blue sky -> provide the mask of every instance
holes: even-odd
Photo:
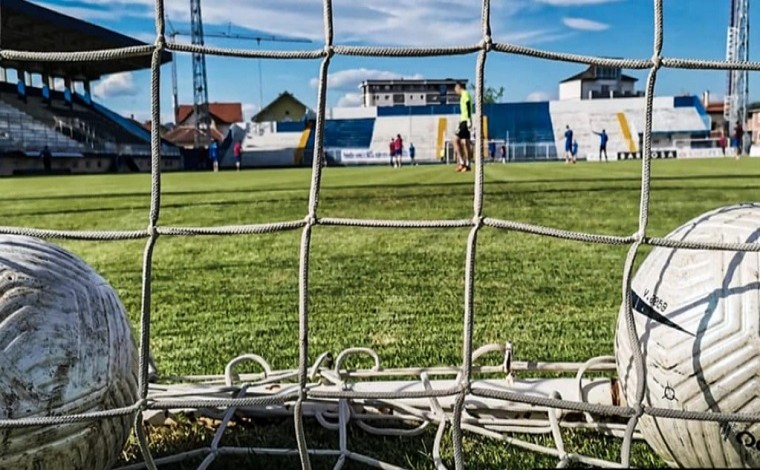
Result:
[[[556,51],[615,57],[647,58],[652,56],[653,0],[492,0],[492,32],[495,40]],[[336,44],[410,46],[470,44],[480,39],[480,0],[333,0]],[[321,0],[202,0],[205,31],[297,37],[313,40],[314,44],[293,44],[261,41],[262,49],[317,49],[323,40]],[[259,60],[233,59],[207,56],[209,101],[242,102],[247,119],[258,108],[262,91],[264,105],[286,89],[312,108],[316,105],[315,79],[318,75],[319,60],[297,61],[260,60],[263,80],[259,81]],[[335,57],[330,66],[329,106],[358,105],[358,85],[363,79],[405,77],[435,78],[450,77],[474,80],[476,54],[456,57],[399,59]],[[663,55],[670,56],[713,59],[724,59],[729,2],[718,0],[665,0],[665,29]],[[559,81],[582,70],[583,66],[494,53],[489,55],[486,72],[486,85],[505,88],[505,101],[556,99]],[[152,43],[155,32],[152,0],[43,0],[36,3]],[[98,100],[120,112],[145,120],[149,115],[149,71],[105,77],[94,88]],[[716,101],[723,97],[726,81],[726,72],[662,70],[658,76],[657,95],[698,94],[708,89]],[[192,73],[190,55],[177,55],[180,103],[192,103]],[[166,0],[166,9],[176,30],[189,31],[189,0]],[[171,121],[171,65],[162,67],[162,117]],[[255,41],[208,38],[207,45],[241,48],[257,48]],[[760,100],[760,73],[750,74],[750,99]],[[750,60],[760,59],[760,43],[751,44]],[[638,87],[643,90],[646,72],[626,71],[639,79]],[[751,21],[760,21],[760,8],[751,12]],[[191,38],[180,36],[177,41],[189,42]]]

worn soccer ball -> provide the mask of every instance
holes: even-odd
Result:
[[[655,248],[646,258],[633,279],[632,288],[633,315],[639,344],[630,344],[623,307],[617,324],[616,346],[617,368],[629,406],[635,399],[637,381],[632,354],[633,348],[642,348],[646,372],[644,404],[659,408],[705,412],[742,413],[760,413],[760,254],[753,252],[679,250]],[[715,422],[653,418],[646,415],[640,420],[640,429],[648,443],[670,466],[760,468],[760,423],[734,423],[720,424]],[[760,241],[760,204],[725,207],[699,216],[669,234],[668,238],[676,240],[738,243]]]
[[[137,396],[137,355],[125,310],[113,288],[81,259],[56,246],[34,238],[0,235],[0,419],[44,417],[108,410],[134,404]],[[58,425],[0,429],[0,468],[17,469],[105,469],[111,467],[122,450],[131,429],[131,416]]]

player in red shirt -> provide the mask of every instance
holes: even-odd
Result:
[[[240,171],[241,165],[241,154],[242,148],[241,143],[240,141],[236,141],[233,147],[233,153],[237,171]]]
[[[394,143],[396,159],[396,163],[399,168],[401,167],[401,163],[403,148],[403,140],[400,135],[399,133],[396,138]]]

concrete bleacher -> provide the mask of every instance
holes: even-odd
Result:
[[[79,142],[58,132],[53,128],[45,123],[11,105],[5,99],[0,99],[0,131],[7,135],[7,139],[3,139],[3,147],[8,150],[12,149],[30,153],[39,153],[46,145],[57,153],[79,153],[84,151],[85,147]]]
[[[364,149],[369,147],[372,140],[375,118],[360,118],[358,119],[348,119],[326,120],[325,125],[324,144],[326,148],[338,147]]]
[[[593,159],[598,158],[599,138],[593,131],[600,132],[605,129],[609,137],[607,148],[610,158],[616,158],[617,152],[639,152],[639,134],[644,132],[646,102],[645,98],[623,98],[611,100],[554,101],[549,104],[558,153],[561,159],[564,151],[564,138],[565,126],[569,125],[579,146],[579,156]],[[710,121],[693,100],[681,100],[680,105],[675,105],[679,98],[667,97],[656,97],[653,101],[653,113],[652,130],[653,134],[666,135],[663,139],[668,140],[672,138],[688,137],[710,131]]]
[[[72,151],[96,153],[122,153],[138,155],[150,155],[150,132],[142,128],[131,130],[103,112],[103,107],[94,103],[90,104],[85,102],[84,98],[74,94],[70,102],[66,102],[62,92],[51,92],[49,101],[43,98],[42,89],[26,87],[26,99],[21,99],[16,93],[15,86],[3,82],[0,86],[0,102],[16,116],[26,116],[27,121],[24,127],[25,134],[35,134],[40,142],[44,142],[56,151]],[[178,151],[172,152],[162,148],[162,154],[178,154]]]

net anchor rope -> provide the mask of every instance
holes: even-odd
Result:
[[[0,226],[0,233],[51,239],[110,241],[144,239],[139,342],[139,400],[131,406],[85,414],[0,420],[0,429],[60,424],[125,415],[134,415],[135,434],[145,462],[123,468],[149,468],[202,456],[202,469],[219,456],[257,453],[269,455],[298,455],[303,469],[311,469],[311,456],[337,457],[336,469],[349,460],[390,468],[397,468],[349,450],[346,428],[352,420],[367,431],[414,434],[417,428],[387,430],[369,424],[371,420],[394,419],[372,411],[377,404],[390,407],[405,420],[415,421],[417,427],[437,424],[432,458],[437,469],[447,468],[441,456],[445,427],[451,427],[455,469],[464,469],[463,430],[558,458],[558,468],[576,462],[615,468],[628,466],[632,441],[641,437],[636,431],[637,422],[643,415],[721,422],[760,422],[760,415],[691,412],[643,406],[645,375],[641,350],[634,348],[634,365],[638,386],[635,403],[607,405],[583,401],[583,382],[586,371],[615,371],[610,357],[596,358],[582,364],[546,365],[532,368],[513,360],[510,345],[486,346],[475,351],[472,342],[477,236],[484,227],[586,243],[629,246],[621,286],[629,337],[637,339],[630,301],[630,286],[637,253],[642,245],[694,250],[760,251],[760,243],[687,242],[647,236],[651,171],[653,97],[658,71],[663,68],[682,69],[760,71],[760,63],[663,57],[663,0],[653,0],[654,24],[653,53],[649,59],[615,59],[549,51],[494,41],[490,25],[491,1],[481,0],[481,40],[476,44],[440,47],[393,47],[347,46],[334,43],[332,0],[323,0],[324,46],[316,51],[276,51],[223,48],[166,42],[163,0],[154,0],[156,39],[152,45],[79,52],[35,52],[1,49],[0,59],[20,62],[105,61],[128,57],[151,57],[151,122],[160,122],[160,59],[166,51],[244,58],[320,60],[315,145],[307,212],[302,220],[215,227],[175,227],[159,225],[161,202],[160,139],[158,126],[152,126],[150,205],[147,228],[141,230],[79,231]],[[496,52],[546,60],[649,71],[646,87],[646,112],[638,230],[632,235],[608,235],[577,232],[489,217],[483,213],[484,186],[482,117],[485,66],[488,54]],[[433,57],[476,53],[475,170],[472,218],[456,220],[382,220],[324,217],[318,215],[323,163],[328,70],[333,56],[392,57]],[[384,370],[375,351],[360,347],[342,352],[334,370],[325,367],[331,354],[323,353],[309,366],[309,261],[312,230],[318,226],[341,226],[361,228],[438,229],[469,228],[466,244],[464,312],[461,367]],[[222,376],[186,377],[185,385],[160,385],[148,383],[157,372],[150,355],[151,285],[154,247],[162,236],[221,236],[274,233],[292,230],[302,230],[299,252],[299,297],[298,368],[274,372],[262,357],[253,354],[228,365]],[[211,446],[157,459],[152,458],[143,423],[149,413],[185,409],[220,410],[222,421]],[[221,437],[236,412],[255,412],[280,406],[294,419],[296,449],[236,448],[221,446]],[[510,374],[517,370],[547,370],[574,371],[579,401],[569,400],[555,389],[544,397],[515,390],[494,388],[489,380],[473,379],[476,374],[502,372],[501,382],[517,388],[521,383]],[[591,427],[622,438],[620,462],[609,462],[565,450],[561,429]],[[524,405],[546,413],[546,419],[534,423],[508,417],[480,418],[464,407],[469,398],[498,400],[506,407]],[[339,450],[308,448],[304,428],[304,417],[309,415],[339,432]],[[392,375],[411,377],[419,389],[368,391],[347,382],[350,378],[378,379]],[[371,355],[376,367],[364,370],[339,370],[343,358],[358,353]],[[553,435],[555,449],[504,435],[529,430]],[[264,374],[234,374],[234,366],[245,360],[253,360],[264,368]],[[473,364],[482,354],[495,351],[505,354],[500,366],[477,366]],[[571,423],[562,419],[565,413],[581,413],[586,423]],[[627,418],[625,424],[598,421],[603,417]],[[448,381],[432,380],[432,375],[455,377]],[[264,391],[275,384],[281,386],[275,394]]]

